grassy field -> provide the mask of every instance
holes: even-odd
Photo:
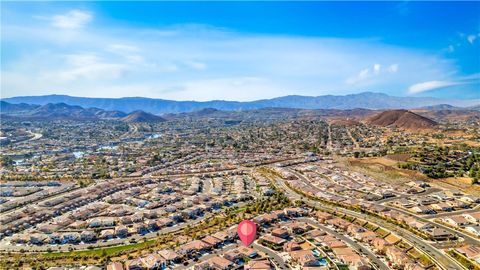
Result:
[[[96,256],[96,255],[100,256],[117,254],[123,251],[134,250],[134,249],[145,248],[155,243],[155,240],[148,240],[148,241],[136,243],[120,246],[111,247],[100,249],[84,250],[80,251],[64,252],[53,252],[41,254],[46,258],[50,258],[70,256]]]

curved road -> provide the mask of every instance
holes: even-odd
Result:
[[[289,269],[284,260],[274,251],[268,248],[258,244],[255,242],[251,244],[252,248],[253,248],[266,254],[271,258],[280,269],[284,270]]]
[[[277,185],[281,187],[291,199],[302,200],[310,206],[312,207],[316,207],[320,206],[326,209],[333,211],[342,212],[355,217],[370,221],[390,231],[395,233],[411,243],[414,246],[425,254],[433,261],[443,269],[453,270],[460,269],[466,269],[456,261],[439,250],[434,247],[429,243],[407,230],[396,226],[382,219],[371,216],[353,211],[343,208],[326,205],[319,201],[315,201],[302,196],[286,186],[283,180],[277,177],[276,181]]]
[[[361,253],[365,253],[369,258],[372,262],[374,262],[378,269],[384,270],[388,270],[392,268],[390,268],[381,260],[373,253],[370,250],[349,238],[327,227],[320,223],[309,218],[299,218],[298,220],[308,223],[313,226],[319,228],[341,240],[349,245],[358,252]]]
[[[434,224],[434,225],[443,229],[453,234],[455,234],[462,237],[467,243],[476,245],[480,245],[480,240],[465,233],[464,233],[442,224],[431,220],[429,220],[418,215],[412,213],[403,209],[391,206],[384,206],[390,209],[395,210],[414,217],[423,222],[428,222]],[[468,209],[471,210],[473,209]]]

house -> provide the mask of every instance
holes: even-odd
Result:
[[[37,245],[41,245],[47,240],[47,236],[44,234],[40,233],[36,233],[34,234],[30,234],[30,237],[29,242],[32,244]]]
[[[210,236],[206,236],[203,238],[201,240],[209,245],[209,246],[214,247],[218,247],[222,242],[221,240],[209,235]]]
[[[334,217],[330,214],[325,212],[319,211],[318,210],[315,214],[315,218],[316,218],[318,222],[323,223],[324,223],[328,220],[333,218]]]
[[[134,231],[137,233],[142,235],[148,232],[147,227],[146,228],[145,224],[141,223],[135,223],[133,226]]]
[[[231,239],[228,234],[224,231],[221,231],[217,232],[211,235],[215,238],[218,239],[223,242],[231,240]]]
[[[393,246],[391,246],[387,248],[386,253],[387,258],[395,265],[400,268],[403,268],[406,264],[410,262],[410,260],[409,258],[404,252],[397,248]]]
[[[346,231],[348,227],[351,223],[343,219],[339,218],[335,218],[333,219],[327,220],[326,223],[330,225],[334,226],[344,231]]]
[[[469,224],[469,222],[464,216],[456,215],[458,216],[454,216],[443,218],[443,220],[444,222],[457,227],[462,227]]]
[[[270,223],[271,223],[277,220],[279,216],[274,213],[267,213],[263,215],[262,215],[264,222],[269,224]]]
[[[480,258],[480,247],[476,246],[468,245],[454,249],[461,254],[470,259],[473,259]]]
[[[434,228],[434,229],[426,231],[430,236],[433,240],[441,241],[444,240],[454,239],[457,237],[444,229],[440,228]]]
[[[364,242],[369,242],[377,237],[377,235],[372,231],[367,231],[363,232],[358,232],[353,235],[353,237],[357,240]]]
[[[119,262],[114,262],[109,264],[108,264],[106,269],[109,270],[124,270],[123,264]]]
[[[238,264],[242,262],[243,260],[243,256],[238,249],[234,249],[226,251],[223,255],[224,258],[230,261]]]
[[[302,234],[312,229],[312,227],[306,223],[304,222],[294,222],[290,224],[289,224],[286,226],[289,231],[294,234]]]
[[[100,235],[99,237],[103,239],[113,239],[115,233],[113,229],[107,229],[100,231]]]
[[[357,233],[364,232],[366,231],[366,229],[356,224],[350,224],[347,228],[347,233],[353,236],[354,235]]]
[[[172,226],[174,223],[174,221],[172,219],[168,218],[165,217],[165,218],[158,219],[156,222],[157,227],[160,228]]]
[[[94,231],[83,231],[80,233],[80,237],[81,241],[85,243],[94,241],[96,239],[96,235]]]
[[[272,235],[265,235],[259,238],[260,241],[266,243],[266,244],[271,246],[272,249],[276,250],[280,250],[283,246],[284,243],[286,243],[286,240]]]
[[[418,214],[434,214],[436,213],[431,207],[423,205],[419,205],[411,208],[413,212],[417,213]]]
[[[480,223],[480,212],[476,212],[474,213],[470,213],[462,215],[470,222],[473,223]]]
[[[272,230],[271,234],[276,237],[283,238],[281,239],[285,239],[289,238],[289,234],[287,229],[285,228],[276,228]]]
[[[142,260],[140,259],[142,258],[134,258],[136,259],[127,260],[125,263],[125,268],[128,270],[142,270],[144,269]]]
[[[443,202],[439,203],[433,204],[431,206],[433,210],[438,211],[453,211],[454,209],[455,208],[451,205]]]
[[[114,227],[116,228],[114,232],[116,236],[120,238],[124,238],[128,236],[128,230],[126,226],[122,225]]]
[[[299,208],[285,208],[284,210],[284,214],[289,217],[298,217],[303,215],[305,211],[303,209]]]
[[[260,260],[253,260],[249,261],[245,266],[244,264],[244,270],[270,270],[274,269],[272,266],[271,262],[267,259],[262,259]]]
[[[283,245],[283,250],[284,252],[288,252],[300,250],[302,249],[300,245],[297,243],[293,241],[289,241]]]
[[[341,261],[349,266],[349,269],[364,269],[367,265],[369,268],[365,268],[370,270],[369,264],[361,257],[361,256],[353,252],[349,253],[343,254],[336,255]]]
[[[69,243],[78,243],[80,240],[80,234],[76,232],[67,232],[69,233],[64,233],[62,236],[62,240],[60,241],[64,244]]]
[[[222,269],[220,270],[227,269],[232,269],[234,264],[233,262],[229,260],[218,256],[215,256],[211,258],[206,261],[210,262],[208,263],[214,267],[214,269]]]
[[[165,250],[162,250],[158,251],[158,254],[168,263],[176,263],[180,261],[181,257],[179,254],[171,250],[163,249]]]
[[[478,237],[480,237],[480,226],[478,225],[476,226],[471,226],[465,227],[465,230],[470,233],[477,236]]]
[[[257,252],[253,249],[248,247],[242,246],[238,248],[238,250],[243,256],[252,259],[250,258],[254,258],[258,255]]]
[[[292,261],[298,264],[302,267],[314,267],[319,265],[319,262],[311,250],[296,250],[298,251],[293,251],[289,252],[289,254],[292,259]]]
[[[421,231],[426,230],[433,228],[433,224],[425,222],[418,221],[417,219],[413,218],[410,220],[406,221],[407,225],[411,227]]]
[[[165,259],[161,256],[158,254],[157,254],[151,253],[153,254],[149,254],[141,258],[141,260],[146,269],[163,269],[165,268],[167,264]]]
[[[394,205],[399,206],[406,208],[410,208],[414,206],[414,202],[405,198],[403,198],[396,200],[394,203]]]
[[[459,199],[462,201],[469,203],[480,203],[480,197],[470,196],[472,195],[465,195],[467,196],[463,196]]]
[[[323,236],[326,235],[326,232],[323,231],[318,229],[315,229],[313,230],[309,232],[308,231],[307,237],[310,239],[312,239],[319,236]]]
[[[154,231],[160,228],[158,226],[157,224],[157,221],[153,220],[146,220],[145,223],[146,228],[151,231]]]
[[[376,252],[380,254],[385,254],[387,248],[391,246],[392,244],[386,241],[385,239],[381,238],[376,238],[371,241],[371,242]]]
[[[58,233],[53,233],[49,235],[48,242],[50,244],[56,244],[61,242],[61,240],[62,236]]]
[[[187,243],[181,246],[180,246],[179,250],[180,254],[190,255],[196,253],[200,252],[205,251],[211,248],[212,247],[208,244],[200,240],[194,240],[192,241]]]

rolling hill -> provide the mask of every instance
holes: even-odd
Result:
[[[407,110],[388,110],[375,115],[367,120],[367,123],[374,125],[386,127],[394,127],[406,129],[428,129],[433,128],[438,125],[438,123],[430,119],[417,114]]]
[[[139,110],[131,113],[120,119],[128,123],[134,123],[153,122],[163,122],[167,120],[161,117],[148,113]]]
[[[1,100],[0,107],[0,114],[5,118],[9,118],[39,120],[85,120],[108,119],[113,119],[127,116],[126,113],[119,111],[107,111],[96,108],[88,108],[86,109],[80,106],[74,106],[63,103],[49,103],[44,105],[26,104],[25,103],[19,104],[12,104]]]

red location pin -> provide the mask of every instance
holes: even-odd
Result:
[[[256,237],[256,224],[253,222],[249,220],[244,220],[238,225],[237,229],[237,233],[239,236],[243,244],[248,247],[255,239]]]

